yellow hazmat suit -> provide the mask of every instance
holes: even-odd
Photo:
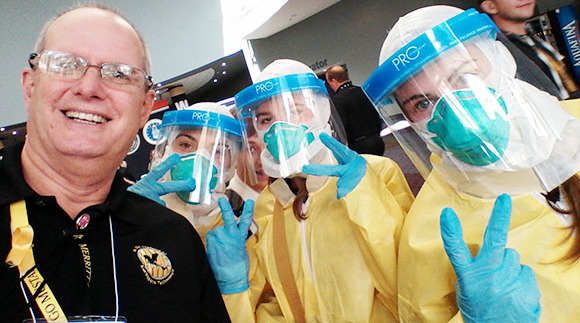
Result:
[[[358,185],[344,198],[337,200],[336,178],[308,176],[306,183],[310,193],[307,201],[306,220],[299,222],[292,212],[292,202],[295,197],[283,179],[278,179],[263,191],[256,203],[254,218],[258,225],[257,243],[254,248],[249,248],[251,261],[257,261],[257,267],[254,273],[250,273],[250,289],[240,294],[223,295],[233,322],[294,322],[291,309],[282,287],[276,268],[273,247],[273,210],[276,199],[283,205],[289,256],[299,295],[304,308],[307,322],[398,322],[396,295],[397,291],[397,243],[405,215],[413,200],[413,196],[399,167],[388,158],[364,155],[368,165],[366,174]]]
[[[190,208],[190,205],[180,200],[178,195],[171,193],[160,198],[165,201],[168,208],[184,216],[194,227],[205,245],[207,233],[215,228],[224,225],[219,207],[217,206],[206,215],[202,216],[196,216],[194,211]]]
[[[496,198],[483,199],[460,193],[451,188],[437,173],[433,171],[419,193],[407,217],[403,230],[399,254],[399,308],[401,320],[405,322],[463,322],[455,302],[455,288],[456,276],[443,248],[440,231],[432,229],[439,227],[439,214],[442,209],[449,206],[455,210],[462,224],[465,241],[473,255],[477,254],[482,242],[482,238]],[[580,264],[559,261],[571,247],[566,216],[555,212],[548,206],[543,196],[537,193],[512,196],[512,213],[507,247],[515,249],[520,255],[521,263],[530,266],[535,272],[541,292],[542,311],[540,316],[541,322],[575,322],[580,316]],[[560,101],[561,106],[568,112],[578,118],[580,114],[580,100]]]
[[[579,119],[580,119],[580,99],[571,99],[573,100],[569,100],[561,101],[559,102],[563,109],[571,115]]]
[[[496,38],[498,30],[488,16],[473,9],[464,10],[454,7],[437,5],[420,8],[399,18],[384,41],[379,60],[380,65],[362,87],[392,130],[404,119],[412,127],[394,134],[426,180],[406,218],[399,243],[398,262],[398,301],[400,322],[462,322],[462,315],[458,312],[455,289],[458,279],[443,246],[440,224],[440,212],[449,206],[456,213],[463,229],[463,239],[473,256],[478,255],[486,228],[497,197],[505,193],[511,195],[512,211],[506,246],[519,254],[521,264],[529,266],[535,273],[541,295],[541,322],[576,322],[580,316],[580,264],[561,261],[572,245],[567,216],[554,212],[540,193],[552,191],[580,170],[580,123],[560,109],[555,98],[516,77],[517,65],[505,47]],[[473,300],[485,300],[488,293],[490,301],[501,299],[495,306],[513,314],[537,309],[536,298],[519,307],[517,294],[524,293],[518,287],[502,289],[492,287],[484,292],[465,278],[460,301],[464,314],[472,316],[470,322],[485,321],[487,305]],[[463,272],[484,272],[497,266],[479,258],[476,266],[471,266]],[[496,274],[514,275],[518,266],[513,268],[497,268]],[[464,256],[462,250],[454,254],[453,259]],[[534,295],[535,287],[531,282],[528,286]],[[478,273],[469,278],[486,276]],[[460,265],[471,261],[457,261]]]
[[[455,192],[436,172],[432,172],[424,184],[407,216],[400,241],[399,256],[399,314],[402,322],[463,322],[455,301],[455,283],[457,279],[444,250],[439,227],[439,213],[445,207],[453,208],[461,221],[465,241],[474,256],[481,246],[485,229],[496,198],[482,199]],[[539,194],[523,194],[512,196],[512,213],[507,247],[517,250],[522,264],[530,266],[536,274],[541,293],[541,311],[540,322],[576,322],[580,316],[580,264],[571,264],[567,262],[558,262],[569,249],[571,244],[568,235],[567,225],[565,216],[555,213],[546,203],[543,196]]]

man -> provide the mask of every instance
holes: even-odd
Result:
[[[384,152],[384,144],[380,136],[382,125],[381,119],[373,106],[363,92],[360,87],[353,85],[349,79],[348,72],[343,66],[336,65],[330,67],[325,74],[327,82],[335,93],[332,100],[339,114],[345,129],[349,148],[360,154],[372,154],[382,156]]]
[[[534,35],[530,35],[526,28],[526,21],[534,15],[537,0],[480,0],[480,10],[488,14],[498,27],[504,32],[507,39],[500,35],[498,37],[510,51],[516,60],[518,67],[518,77],[561,99],[577,96],[578,87],[562,60],[563,56],[547,42]],[[529,76],[520,75],[523,73]]]
[[[22,82],[25,105],[28,112],[27,133],[25,144],[0,151],[0,255],[10,266],[0,266],[1,306],[2,322],[20,322],[27,318],[61,321],[74,316],[97,315],[113,316],[115,321],[144,322],[230,322],[199,237],[184,218],[147,199],[126,191],[127,185],[116,171],[139,129],[147,121],[153,102],[148,54],[142,38],[130,23],[113,10],[99,6],[84,6],[67,11],[48,22],[41,32],[29,61],[30,67],[22,71]]]

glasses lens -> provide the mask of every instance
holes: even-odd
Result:
[[[138,86],[144,83],[144,74],[137,69],[125,64],[115,64],[111,63],[109,64],[102,64],[102,76],[107,80],[117,84],[123,84],[134,85]]]
[[[68,53],[48,51],[41,54],[38,67],[43,72],[65,78],[79,78],[84,72],[88,63],[84,59]]]
[[[76,79],[82,77],[89,66],[101,69],[101,75],[104,80],[115,84],[141,86],[145,83],[148,87],[150,82],[143,71],[126,64],[116,63],[107,63],[100,65],[89,65],[87,61],[82,58],[69,53],[54,51],[44,51],[37,57],[30,60],[32,65],[37,64],[37,66],[42,72],[63,78]]]

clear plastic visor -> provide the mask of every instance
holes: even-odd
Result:
[[[337,113],[333,113],[334,108],[326,92],[310,89],[298,89],[293,91],[281,92],[256,102],[252,107],[246,109],[241,115],[245,123],[255,129],[257,138],[264,147],[260,155],[260,165],[255,168],[262,167],[265,174],[271,177],[290,177],[301,173],[302,166],[314,163],[335,163],[332,154],[319,140],[320,133],[325,132],[343,142],[345,137],[343,128]]]
[[[443,53],[420,68],[392,91],[377,108],[412,161],[424,177],[434,168],[455,188],[479,196],[493,196],[502,192],[521,193],[529,191],[549,191],[574,173],[573,165],[553,156],[558,151],[568,118],[557,105],[554,98],[524,82],[514,79],[515,63],[502,45],[487,37],[476,37]]]
[[[330,111],[329,106],[325,107],[324,111],[316,112],[317,101],[328,100],[325,96],[302,92],[313,92],[310,90],[302,90],[304,91],[287,92],[268,98],[252,111],[252,123],[258,133],[264,133],[276,122],[288,123],[296,125],[313,125],[322,126],[327,123]]]
[[[161,128],[160,137],[155,149],[151,167],[155,167],[172,154],[178,154],[182,157],[180,162],[170,170],[164,180],[184,180],[190,178],[194,178],[196,182],[196,189],[191,192],[179,192],[178,195],[186,202],[192,204],[211,204],[211,193],[224,193],[228,181],[233,177],[242,141],[241,137],[217,128],[192,126],[170,126]]]

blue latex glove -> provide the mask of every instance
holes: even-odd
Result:
[[[222,214],[222,218],[224,222],[224,226],[216,228],[208,233],[206,237],[208,259],[213,271],[222,294],[233,294],[243,292],[249,288],[249,257],[246,248],[246,240],[253,215],[254,201],[250,199],[246,200],[238,224],[236,221],[232,208],[229,203],[225,198],[220,198],[218,201]]]
[[[338,162],[338,165],[327,165],[315,164],[303,166],[303,173],[318,176],[334,176],[339,177],[337,184],[337,198],[339,199],[345,196],[353,190],[359,183],[365,174],[367,169],[366,160],[361,156],[355,152],[325,133],[320,133],[320,141],[325,144],[333,153]]]
[[[540,314],[540,294],[535,275],[531,268],[520,264],[519,255],[515,250],[506,248],[507,238],[511,213],[511,200],[509,195],[503,194],[497,198],[484,235],[484,240],[477,256],[473,258],[463,239],[461,224],[452,208],[446,208],[442,211],[440,220],[441,232],[445,249],[457,275],[456,295],[457,304],[466,323],[511,322],[525,323],[530,322],[538,322]]]
[[[147,198],[164,206],[167,204],[159,198],[166,194],[182,191],[194,191],[196,186],[194,179],[176,181],[158,182],[168,171],[180,161],[181,157],[177,154],[173,154],[160,164],[152,169],[149,173],[133,185],[128,188],[128,191],[132,192]]]

